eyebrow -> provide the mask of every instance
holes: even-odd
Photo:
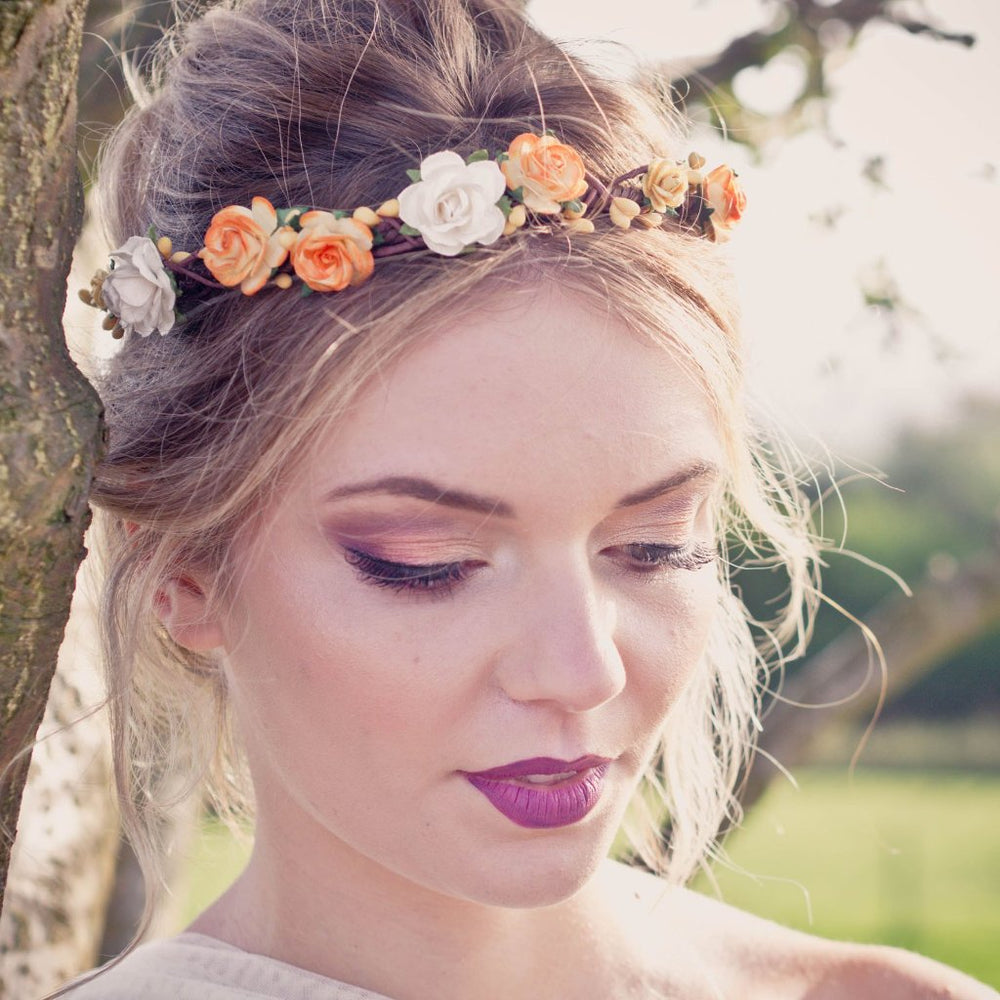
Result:
[[[636,506],[655,499],[695,480],[703,478],[716,478],[720,472],[717,466],[708,462],[697,462],[649,486],[625,496],[615,505],[618,509]]]
[[[376,494],[414,498],[449,507],[508,518],[516,517],[513,507],[501,499],[445,487],[425,478],[404,476],[389,476],[373,480],[339,487],[324,494],[324,501],[334,501],[359,495]],[[658,498],[694,480],[713,477],[719,473],[716,465],[705,462],[698,462],[640,490],[626,495],[615,506],[620,509],[639,505]]]
[[[390,476],[366,482],[339,487],[325,494],[324,500],[336,500],[358,495],[375,493],[415,498],[441,505],[474,512],[511,518],[515,516],[512,506],[499,499],[488,497],[461,490],[450,489],[423,478],[402,476]]]

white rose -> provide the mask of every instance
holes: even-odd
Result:
[[[502,233],[505,225],[505,213],[495,204],[506,192],[506,181],[495,161],[483,160],[467,164],[456,152],[442,151],[429,156],[422,161],[420,167],[421,180],[407,187],[399,194],[399,216],[403,222],[419,231],[428,248],[442,255],[454,256],[473,243],[488,245],[496,241]]]
[[[110,254],[113,266],[103,281],[101,291],[107,310],[119,319],[126,332],[136,332],[143,336],[148,336],[155,331],[165,335],[173,327],[175,319],[174,310],[176,295],[162,257],[154,242],[147,237],[132,236],[125,245]]]

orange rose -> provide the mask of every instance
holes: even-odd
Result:
[[[734,171],[726,165],[720,165],[711,171],[705,179],[703,185],[703,196],[707,204],[714,210],[709,219],[714,238],[718,240],[727,239],[730,231],[741,218],[746,206],[746,197]]]
[[[562,204],[582,197],[587,190],[584,165],[578,153],[571,147],[561,143],[551,135],[538,136],[526,132],[513,139],[507,151],[509,158],[500,164],[510,190],[522,188],[524,205],[533,212],[541,214],[556,214],[562,210]]]
[[[288,252],[282,241],[293,231],[287,225],[277,229],[277,215],[271,203],[264,197],[254,197],[252,203],[252,209],[231,205],[215,213],[205,237],[205,246],[198,254],[217,281],[229,288],[239,284],[244,295],[252,295],[262,288],[273,270],[285,261]]]
[[[683,203],[688,193],[688,164],[679,164],[667,159],[656,159],[651,161],[642,180],[643,191],[655,212],[662,213],[669,209],[679,208]]]
[[[374,260],[371,250],[373,241],[371,228],[353,218],[338,218],[329,212],[314,210],[301,217],[301,231],[291,250],[291,260],[296,274],[314,291],[340,291],[347,287],[360,284],[370,276],[374,268]]]

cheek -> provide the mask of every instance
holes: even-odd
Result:
[[[624,651],[635,665],[635,681],[653,716],[662,719],[677,700],[701,663],[719,601],[720,586],[714,567],[708,566],[695,572],[677,571],[686,575],[675,578],[668,590],[653,593],[631,610],[632,622],[628,631],[632,648]]]
[[[389,602],[383,592],[361,587],[350,578],[351,571],[338,565],[335,570],[303,575],[304,560],[285,573],[279,565],[260,575],[258,586],[243,588],[238,614],[231,615],[228,665],[232,694],[248,744],[255,743],[270,756],[307,752],[312,760],[333,767],[374,760],[394,746],[438,731],[443,739],[473,702],[475,683],[467,632],[464,644],[454,641],[453,630],[424,622],[409,601]]]

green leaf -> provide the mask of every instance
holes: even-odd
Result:
[[[505,218],[509,215],[513,207],[510,197],[505,194],[495,204],[501,209],[504,214]]]
[[[557,139],[556,133],[551,129],[546,129],[543,131],[543,135],[552,137]]]
[[[374,228],[372,231],[373,240],[372,247],[378,247],[385,243],[385,234],[378,228]]]
[[[510,159],[509,154],[505,151],[498,153],[495,159],[498,164],[508,161]]]
[[[348,217],[352,214],[346,210],[333,210],[331,214],[333,214],[336,219],[342,219]]]
[[[304,298],[307,297],[313,293],[313,289],[312,289],[304,282],[302,282],[300,290],[300,298]]]
[[[150,224],[147,233],[148,238],[155,243],[158,239],[158,234],[156,228],[153,224]]]
[[[419,230],[405,223],[400,226],[399,232],[403,235],[413,237],[421,236],[422,235]]]
[[[519,186],[518,188],[514,189],[510,189],[510,196],[514,201],[523,203],[523,186]]]
[[[410,180],[414,183],[420,182],[422,180],[419,168],[418,169],[411,168],[406,170],[406,173]]]
[[[470,154],[466,158],[466,163],[469,164],[476,162],[484,161],[489,159],[489,152],[485,149],[479,149]]]
[[[564,208],[572,212],[582,212],[584,209],[584,205],[582,201],[577,199],[571,201],[562,203]]]
[[[187,322],[187,316],[179,310],[175,308],[174,311],[175,323],[179,325]]]

